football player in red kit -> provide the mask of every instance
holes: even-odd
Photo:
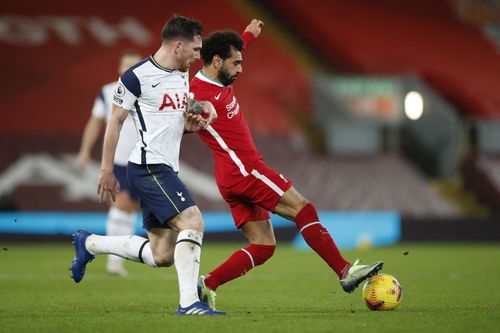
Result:
[[[276,243],[269,212],[274,212],[295,223],[307,243],[331,268],[337,275],[345,292],[353,292],[360,282],[379,271],[383,267],[383,262],[376,262],[370,265],[351,264],[343,258],[329,233],[320,222],[315,207],[292,186],[292,182],[279,173],[268,167],[257,150],[247,123],[233,90],[232,84],[242,72],[242,51],[249,43],[259,36],[263,25],[262,21],[253,19],[241,36],[234,31],[219,31],[213,33],[203,41],[201,56],[205,65],[192,80],[190,89],[195,99],[210,101],[217,110],[218,120],[210,125],[207,129],[196,132],[210,148],[215,160],[215,179],[221,194],[229,206],[237,228],[241,230],[250,243],[247,247],[234,252],[229,258],[205,277],[201,276],[199,282],[200,297],[215,309],[215,291],[220,285],[243,275],[254,267],[267,261],[274,253]]]

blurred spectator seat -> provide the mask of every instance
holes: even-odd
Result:
[[[481,31],[472,24],[459,19],[458,15],[447,1],[424,0],[414,1],[383,0],[375,1],[353,0],[349,1],[335,0],[309,0],[306,7],[301,1],[267,0],[264,2],[284,19],[291,28],[297,34],[334,67],[345,73],[371,74],[414,73],[425,79],[444,96],[454,102],[464,114],[485,118],[500,118],[500,96],[497,91],[500,86],[500,56],[493,42],[484,37]]]

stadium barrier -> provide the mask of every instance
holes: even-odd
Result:
[[[319,216],[323,225],[334,235],[337,245],[344,250],[358,247],[387,245],[397,243],[401,237],[400,217],[397,213],[387,212],[336,212],[320,211]],[[68,236],[80,229],[84,229],[92,233],[105,234],[105,223],[107,214],[103,212],[1,212],[0,216],[0,240],[2,234],[25,236],[50,236],[55,235]],[[227,212],[203,212],[206,235],[236,232],[231,214]],[[294,228],[294,236],[293,245],[298,249],[307,249],[307,245],[300,236],[291,222],[281,217],[274,215],[271,220],[277,232],[283,229]],[[140,215],[136,222],[136,234],[144,236],[145,232],[143,228]]]

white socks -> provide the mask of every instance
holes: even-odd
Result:
[[[103,254],[113,254],[137,262],[142,262],[152,267],[157,267],[151,249],[148,239],[136,235],[124,236],[102,236],[91,234],[86,240],[86,248],[92,255]]]
[[[181,307],[186,307],[191,305],[199,300],[197,289],[197,284],[199,272],[201,256],[201,249],[203,233],[193,230],[183,230],[178,235],[174,251],[174,260],[178,278],[180,299],[179,303]],[[136,235],[126,236],[101,236],[92,234],[87,237],[85,244],[87,250],[93,255],[104,254],[113,254],[131,260],[138,262],[142,262],[151,267],[157,267],[152,252],[149,241],[145,238]]]
[[[106,223],[106,235],[111,236],[115,236],[132,235],[134,234],[136,217],[137,217],[137,212],[129,213],[123,210],[121,210],[115,207],[111,207],[109,211],[108,216]],[[113,273],[125,275],[126,272],[123,266],[124,259],[120,257],[113,255],[108,255],[107,268],[108,272]]]
[[[180,299],[180,307],[186,307],[191,305],[198,300],[197,283],[200,265],[201,253],[201,248],[203,233],[193,230],[183,230],[178,234],[174,255],[175,266],[178,276]]]

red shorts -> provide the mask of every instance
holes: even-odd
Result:
[[[236,226],[239,229],[245,222],[265,220],[270,219],[269,211],[273,211],[284,193],[292,186],[292,182],[286,179],[280,174],[270,168],[262,162],[258,162],[253,167],[248,176],[242,176],[240,181],[229,187],[219,187],[222,196],[229,206]]]

